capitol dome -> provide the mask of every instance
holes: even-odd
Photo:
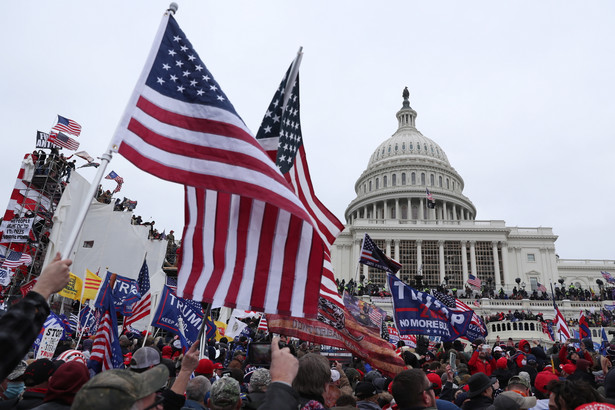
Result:
[[[356,197],[347,208],[345,215],[348,222],[358,218],[365,219],[393,219],[406,221],[427,220],[446,221],[475,220],[476,209],[470,200],[463,195],[464,181],[450,164],[445,152],[439,145],[416,129],[417,113],[410,105],[408,88],[403,91],[403,106],[397,113],[398,127],[393,135],[378,146],[371,156],[367,167],[355,184]],[[434,199],[427,199],[430,194]]]

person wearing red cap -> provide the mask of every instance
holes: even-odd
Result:
[[[538,399],[548,399],[549,395],[546,387],[550,381],[554,380],[558,380],[559,378],[553,371],[552,366],[546,366],[542,371],[537,374],[534,385],[536,395]]]
[[[436,397],[436,398],[440,395],[442,388],[442,380],[440,376],[436,373],[427,373],[427,377],[430,382],[434,385],[434,393]]]
[[[201,375],[205,377],[209,380],[211,381],[213,377],[214,370],[214,366],[213,362],[209,359],[207,358],[203,358],[202,360],[201,358],[197,367],[194,372],[196,376]]]
[[[575,372],[576,368],[577,367],[573,364],[569,363],[560,366],[561,368],[561,372],[562,376],[566,378]]]

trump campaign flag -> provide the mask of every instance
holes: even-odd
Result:
[[[131,315],[134,304],[141,298],[141,295],[136,281],[107,271],[107,275],[98,294],[95,304],[95,308],[106,308],[106,300],[110,299],[118,312],[125,316]]]
[[[395,274],[403,266],[398,262],[386,256],[384,252],[376,246],[376,245],[366,232],[363,242],[361,250],[360,263],[366,265],[380,269]]]
[[[393,275],[389,274],[388,279],[393,301],[395,322],[400,335],[412,334],[430,336],[439,336],[443,342],[452,341],[466,334],[472,318],[472,312],[455,312],[430,294],[418,291],[405,284]]]
[[[183,347],[189,348],[198,338],[203,319],[203,311],[199,306],[192,301],[188,301],[178,297],[167,285],[164,285],[160,297],[160,301],[157,309],[153,316],[151,325],[171,332],[179,336]]]
[[[243,309],[316,317],[323,264],[325,243],[318,233],[306,208],[280,172],[248,129],[171,14],[167,12],[163,18],[147,61],[112,141],[112,148],[138,167],[160,178],[185,185],[185,225],[182,244],[182,263],[178,273],[178,297]]]

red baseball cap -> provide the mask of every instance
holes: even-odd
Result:
[[[221,363],[217,362],[213,364],[213,368],[216,370],[224,369],[224,367]]]
[[[198,367],[194,370],[195,374],[204,374],[209,375],[213,374],[214,366],[212,361],[206,358],[200,359]]]

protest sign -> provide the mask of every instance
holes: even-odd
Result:
[[[2,238],[3,242],[24,243],[28,241],[34,218],[12,218],[14,219],[3,221],[1,225],[0,224],[0,229],[3,233]]]

